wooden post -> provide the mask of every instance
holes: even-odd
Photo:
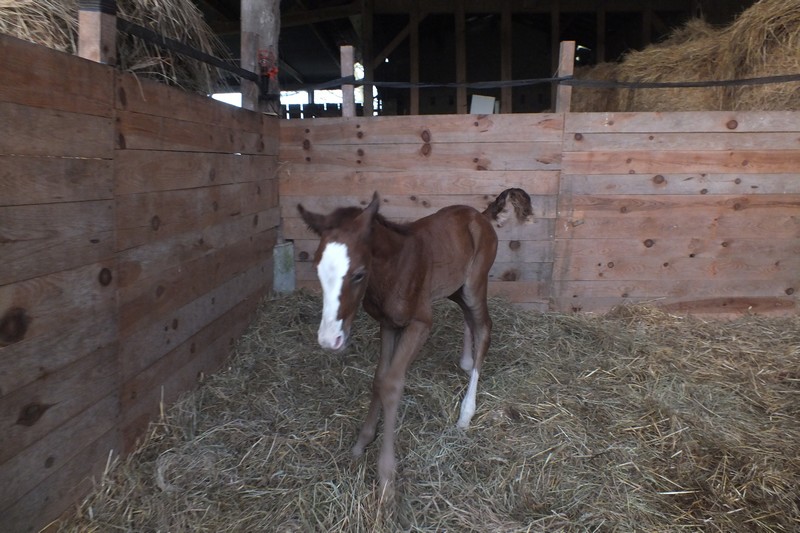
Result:
[[[559,67],[559,57],[557,53],[559,49],[560,37],[560,0],[552,0],[551,5],[551,11],[550,15],[551,21],[550,25],[551,31],[551,72],[557,72]],[[555,107],[555,102],[557,98],[557,87],[553,86],[551,92],[551,107]]]
[[[512,26],[511,7],[510,2],[503,2],[501,14],[501,81],[511,81],[513,77],[512,70]],[[513,102],[512,87],[502,87],[500,98],[500,113],[512,113]]]
[[[362,33],[361,37],[362,43],[362,63],[364,70],[364,80],[363,91],[364,97],[363,112],[365,117],[373,116],[374,112],[373,103],[373,86],[368,83],[374,81],[373,52],[373,22],[374,0],[362,0]]]
[[[465,11],[464,2],[457,2],[455,14],[455,29],[456,77],[456,83],[461,84],[465,84],[467,79],[466,56],[466,30]],[[465,115],[468,111],[467,92],[466,87],[460,86],[456,90],[456,113]]]
[[[419,60],[419,31],[420,11],[418,2],[414,2],[410,16],[410,83],[419,83],[419,73],[420,69]],[[419,88],[413,86],[410,90],[410,115],[419,115],[420,109]]]
[[[597,12],[597,23],[596,28],[597,34],[596,57],[596,62],[601,63],[606,61],[606,11],[604,7],[600,6]]]
[[[571,76],[574,72],[575,50],[575,41],[563,41],[560,45],[558,77]],[[567,113],[570,111],[572,90],[572,86],[559,84],[556,93],[556,100],[555,111],[558,113]]]
[[[341,67],[341,77],[353,76],[354,72],[354,47],[351,45],[344,45],[340,47]],[[342,111],[342,117],[352,117],[356,116],[354,92],[354,85],[345,83],[342,87],[343,100]]]
[[[278,42],[280,30],[280,0],[241,0],[241,68],[261,75],[261,67],[259,63],[259,51],[266,55],[273,64],[277,68],[279,56]],[[246,80],[241,80],[242,100],[242,108],[266,113],[279,114],[280,110],[280,91],[277,76],[268,78],[268,93],[271,97],[267,99],[259,97],[261,93],[259,84]]]
[[[93,61],[113,66],[117,64],[116,43],[116,0],[81,0],[79,6],[79,33],[78,52],[79,56]]]

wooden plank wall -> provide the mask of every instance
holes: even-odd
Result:
[[[497,230],[500,241],[497,259],[491,274],[490,292],[501,294],[522,305],[539,309],[547,309],[553,264],[553,243],[564,115],[480,115],[457,115],[356,118],[327,118],[283,121],[281,129],[281,212],[285,238],[294,240],[298,287],[319,287],[311,260],[319,239],[305,227],[295,207],[299,202],[312,211],[326,212],[343,205],[367,205],[375,189],[381,193],[383,214],[394,220],[414,220],[446,205],[461,203],[483,209],[505,188],[522,187],[533,196],[535,220],[523,226],[508,225]]]
[[[800,266],[800,113],[707,112],[687,113],[584,114],[379,117],[365,120],[334,118],[283,121],[281,136],[281,205],[285,236],[295,240],[298,285],[318,287],[311,261],[317,241],[297,216],[296,203],[323,213],[341,205],[366,205],[374,189],[383,194],[383,214],[398,220],[416,219],[450,203],[466,203],[481,208],[505,187],[523,187],[532,195],[536,220],[531,225],[498,229],[501,241],[490,290],[532,309],[563,311],[604,311],[623,303],[653,302],[678,312],[733,314],[750,311],[775,313],[796,312]]]
[[[701,113],[575,113],[566,115],[553,288],[553,309],[601,311],[622,302],[653,302],[670,310],[703,314],[770,313],[797,312],[797,294],[800,282],[800,112],[705,112]]]
[[[0,35],[0,237],[0,531],[36,531],[61,514],[92,486],[91,477],[100,475],[110,454],[129,451],[148,423],[158,415],[160,401],[169,403],[224,361],[231,343],[243,331],[260,297],[272,287],[272,251],[279,221],[277,179],[278,121],[125,74],[117,74],[114,69]]]

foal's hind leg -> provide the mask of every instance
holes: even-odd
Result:
[[[456,301],[461,307],[464,313],[466,328],[471,331],[472,351],[472,365],[469,371],[470,379],[466,394],[462,402],[460,414],[457,424],[460,428],[468,427],[476,409],[477,386],[483,361],[488,350],[491,338],[492,321],[489,315],[487,299],[487,275],[478,271],[473,276],[462,288]],[[462,353],[462,368],[464,368],[463,361],[464,356]],[[465,352],[467,340],[465,337]],[[488,265],[485,270],[488,272]]]
[[[472,369],[474,365],[474,341],[472,331],[465,316],[464,329],[464,336],[462,354],[460,360],[460,368],[469,373]]]

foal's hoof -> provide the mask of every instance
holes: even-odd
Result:
[[[351,450],[351,454],[354,459],[360,458],[364,453],[365,449],[365,445],[362,445],[358,443],[353,446]]]

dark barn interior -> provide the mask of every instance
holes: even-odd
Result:
[[[481,0],[392,1],[384,0],[282,0],[281,7],[279,86],[285,91],[301,91],[340,77],[340,45],[354,44],[357,61],[365,65],[366,77],[385,82],[419,82],[440,83],[519,80],[550,77],[557,69],[559,42],[572,39],[577,43],[576,67],[617,60],[624,54],[658,41],[691,18],[700,17],[712,25],[725,25],[752,4],[754,0],[619,0],[599,2],[588,0],[501,1]],[[417,104],[412,105],[409,89],[378,88],[379,113],[388,115],[466,113],[470,95],[476,91],[468,88],[461,97],[455,88],[421,88]],[[235,60],[240,56],[240,0],[197,0],[208,23]],[[480,89],[480,94],[500,98],[503,112],[541,112],[552,108],[550,87],[545,84],[514,87],[510,105],[502,100],[500,88]],[[229,80],[235,91],[236,80]]]

